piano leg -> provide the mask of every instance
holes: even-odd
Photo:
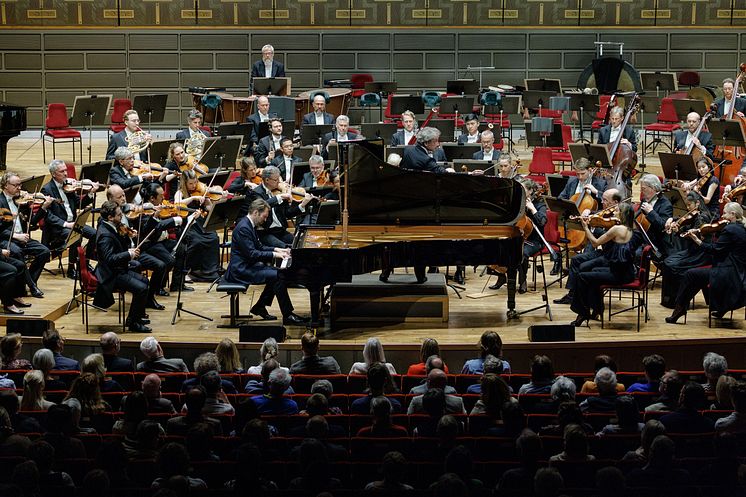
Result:
[[[311,320],[311,326],[317,325],[320,321],[321,309],[321,288],[310,288],[309,291],[310,300]]]
[[[517,279],[518,267],[509,267],[507,271],[507,286],[508,294],[507,307],[508,305],[507,317],[509,320],[516,319],[521,315],[515,310],[516,306],[516,297]]]

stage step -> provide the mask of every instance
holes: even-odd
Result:
[[[377,274],[353,276],[351,283],[338,283],[334,288],[331,299],[331,319],[333,328],[343,328],[352,325],[379,325],[385,323],[444,323],[448,322],[449,302],[445,277],[441,274],[428,274],[428,280],[422,284],[417,284],[413,274],[391,274],[388,284],[379,281]]]

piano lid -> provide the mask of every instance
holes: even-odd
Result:
[[[363,142],[353,142],[349,146],[349,224],[411,224],[418,225],[441,224],[513,224],[524,214],[525,196],[522,186],[516,180],[499,178],[492,176],[473,176],[463,173],[441,174],[403,169],[390,165],[382,160],[383,149],[379,142]]]

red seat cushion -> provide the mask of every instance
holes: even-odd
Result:
[[[56,139],[69,138],[80,138],[81,136],[80,132],[74,129],[68,128],[61,129],[50,129],[46,130],[45,134],[51,136]]]
[[[671,132],[679,129],[682,127],[678,124],[672,123],[654,123],[645,126],[645,131],[650,131]]]
[[[118,133],[125,129],[125,125],[121,124],[122,125],[116,125],[112,124],[114,125],[110,125],[110,129],[112,132],[113,133]]]

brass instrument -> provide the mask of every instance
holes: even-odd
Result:
[[[128,150],[133,154],[137,154],[145,150],[149,146],[150,142],[148,135],[145,131],[138,127],[137,131],[130,135],[126,136],[127,146]]]
[[[187,155],[194,157],[198,163],[204,150],[204,146],[206,138],[204,134],[200,132],[198,132],[189,137],[185,142],[185,151]]]

